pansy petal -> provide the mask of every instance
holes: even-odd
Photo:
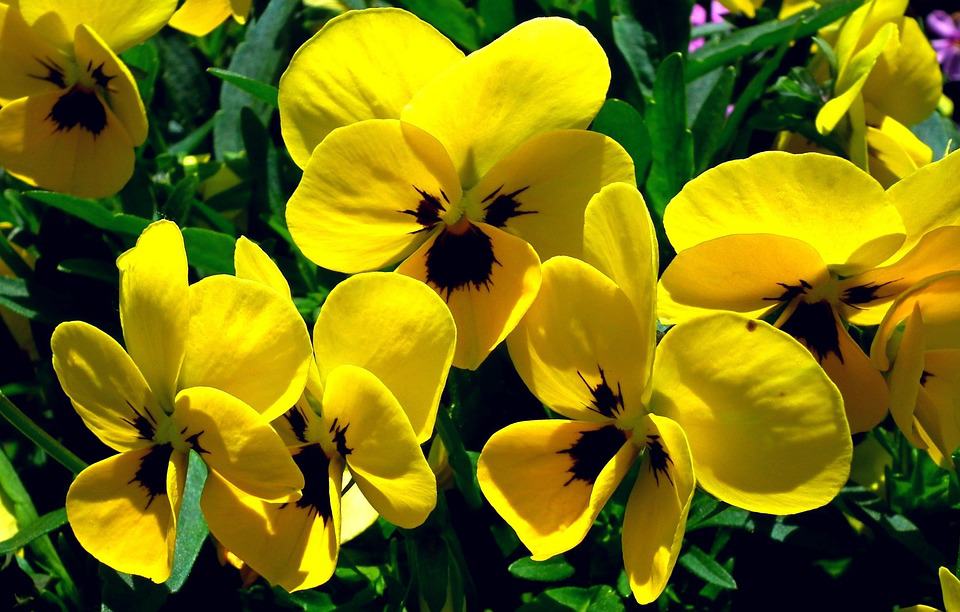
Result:
[[[397,272],[425,282],[446,300],[457,326],[457,343],[453,366],[466,369],[476,369],[486,357],[516,326],[533,301],[540,286],[540,260],[531,246],[523,240],[487,224],[471,224],[463,219],[457,228],[444,230],[430,239],[397,268]]]
[[[604,505],[628,471],[638,453],[637,448],[629,443],[624,432],[611,423],[603,424],[561,420],[537,420],[514,423],[492,435],[483,448],[478,463],[478,479],[483,494],[493,507],[515,531],[535,560],[543,560],[571,549],[583,540]]]
[[[87,323],[73,321],[59,324],[51,337],[54,369],[64,391],[85,423],[105,444],[118,451],[139,449],[152,444],[152,433],[156,431],[158,424],[166,420],[166,416],[156,401],[141,373],[128,355],[112,337]]]
[[[438,406],[456,346],[456,326],[449,310],[441,298],[422,282],[399,274],[380,272],[357,275],[342,282],[331,291],[324,303],[314,329],[314,343],[317,362],[323,376],[342,365],[360,366],[373,374],[394,394],[408,418],[418,441],[426,442],[432,434]]]
[[[960,225],[960,208],[957,204],[960,200],[960,182],[951,178],[960,175],[960,152],[953,152],[940,160],[920,168],[891,187],[887,193],[890,201],[901,214],[907,231],[907,239],[893,259],[897,259],[910,250],[929,232],[940,227],[952,225]]]
[[[401,118],[417,125],[437,137],[445,146],[458,170],[464,187],[471,187],[498,162],[531,137],[552,129],[586,128],[602,105],[610,80],[610,68],[602,47],[587,29],[569,20],[558,18],[540,18],[523,22],[487,46],[469,55],[420,89],[402,112]]]
[[[322,267],[348,273],[378,269],[397,262],[415,249],[426,237],[430,228],[439,223],[460,197],[460,185],[454,168],[440,143],[421,129],[395,120],[370,120],[344,127],[331,134],[314,150],[300,183],[287,205],[286,218],[293,239],[306,256]]]
[[[158,0],[145,3],[138,0],[87,0],[80,2],[73,0],[18,0],[19,8],[24,18],[38,33],[61,46],[66,46],[72,41],[77,27],[83,23],[99,34],[114,52],[119,53],[147,39],[162,28],[176,9],[177,0]]]
[[[146,228],[137,241],[136,246],[120,256],[116,262],[120,271],[120,315],[127,351],[138,366],[165,411],[172,411],[178,376],[184,356],[190,310],[187,260],[181,232],[175,223],[168,221],[157,221]]]
[[[253,408],[221,390],[207,387],[192,387],[178,393],[173,419],[182,436],[202,457],[207,465],[244,492],[268,501],[285,501],[303,488],[304,479],[279,436]]]
[[[919,394],[916,413],[916,418],[922,432],[929,442],[927,450],[935,461],[946,469],[954,469],[952,455],[960,446],[960,349],[940,349],[926,352],[924,356],[924,367],[921,377],[922,388]]]
[[[671,313],[670,305],[675,304],[753,314],[770,308],[828,280],[829,274],[826,265],[815,248],[802,240],[773,234],[737,234],[711,239],[679,252],[664,272],[660,282],[662,292],[668,299],[660,306],[661,318],[668,321],[679,322],[688,319],[683,315],[689,312],[681,308]]]
[[[956,610],[960,610],[960,581],[951,571],[944,567],[940,567],[938,573],[945,609],[949,612]]]
[[[496,164],[465,197],[465,208],[469,217],[506,230],[530,242],[542,260],[558,255],[580,256],[583,242],[584,211],[591,198],[606,185],[619,182],[635,184],[635,172],[631,157],[616,141],[602,134],[580,130],[556,130],[532,137]]]
[[[919,305],[914,304],[914,309],[907,321],[894,364],[888,376],[890,395],[890,411],[896,424],[907,439],[917,448],[923,448],[927,445],[921,438],[915,424],[915,417],[924,369],[924,355],[923,320]]]
[[[45,189],[67,193],[81,197],[99,198],[113,195],[121,189],[132,174],[134,162],[134,143],[113,111],[94,93],[72,89],[65,93],[59,89],[53,92],[16,100],[0,109],[0,166],[25,181]],[[76,115],[78,104],[86,110],[79,120]]]
[[[321,514],[316,508],[302,501],[279,504],[266,502],[246,494],[215,473],[210,474],[201,499],[201,506],[212,533],[224,546],[272,584],[278,584],[288,591],[312,588],[328,581],[335,570],[339,550],[338,539],[340,516],[339,494],[343,469],[342,463],[329,463],[316,475],[323,478],[316,485],[326,487],[326,498],[329,502],[329,514]]]
[[[206,278],[190,286],[189,297],[191,308],[185,354],[179,381],[180,389],[196,386],[210,386],[229,393],[251,406],[269,421],[286,412],[298,399],[304,388],[312,353],[307,328],[291,300],[258,282],[229,276],[219,275]]]
[[[882,117],[879,127],[867,126],[866,139],[869,157],[869,172],[887,189],[899,180],[913,173],[919,168],[931,162],[933,151],[906,127],[890,117]]]
[[[194,36],[205,36],[231,16],[232,9],[230,0],[186,0],[173,15],[168,22],[169,26]]]
[[[421,525],[437,503],[436,479],[421,451],[413,430],[400,405],[387,387],[368,371],[352,365],[343,365],[328,373],[323,398],[324,422],[330,424],[329,432],[339,454],[344,456],[352,476],[371,505],[389,521],[401,527],[412,528]]]
[[[68,64],[68,56],[42,38],[25,23],[19,11],[0,2],[0,72],[4,75],[0,82],[0,103],[4,103],[23,97],[40,93],[59,91],[65,68]]]
[[[331,20],[295,53],[280,81],[279,105],[283,137],[291,156],[300,167],[305,167],[314,148],[334,129],[368,119],[399,119],[402,110],[415,93],[447,68],[463,60],[463,53],[432,26],[410,13],[396,8],[376,8],[360,11],[350,11]]]
[[[171,450],[168,444],[124,452],[89,466],[80,473],[71,485],[66,498],[67,516],[75,535],[83,548],[104,564],[122,572],[144,576],[159,584],[170,576],[175,538],[175,518],[166,493]]]
[[[601,422],[635,414],[643,404],[644,390],[649,377],[650,365],[655,336],[648,333],[646,324],[642,329],[627,295],[608,278],[587,264],[568,257],[556,257],[543,264],[543,283],[537,298],[508,341],[509,352],[519,374],[534,395],[552,409],[571,418]]]
[[[343,495],[341,502],[342,509],[341,542],[345,543],[351,541],[376,523],[380,515],[367,500],[358,486],[353,486],[349,487]]]
[[[675,250],[679,252],[711,239],[732,234],[776,234],[805,241],[817,250],[827,265],[838,274],[847,275],[866,270],[886,260],[903,242],[903,224],[895,208],[888,204],[880,184],[848,161],[838,157],[812,153],[797,155],[781,152],[763,152],[746,159],[728,162],[711,169],[689,182],[667,207],[664,220],[666,231]]]
[[[673,419],[682,427],[689,441],[698,482],[709,492],[728,503],[756,512],[787,514],[818,508],[830,501],[847,481],[853,448],[840,394],[805,348],[785,334],[767,324],[728,313],[719,313],[675,326],[658,345],[653,377],[654,391],[650,406],[654,413]]]
[[[666,418],[651,415],[645,420],[644,437],[657,443],[656,451],[649,447],[644,455],[641,467],[627,503],[623,520],[622,545],[625,568],[632,592],[639,604],[649,604],[659,597],[665,587],[674,567],[680,551],[688,515],[696,484],[690,449],[683,431],[677,423]]]
[[[289,286],[282,273],[272,259],[255,243],[242,235],[236,242],[234,257],[234,265],[237,278],[257,281],[271,288],[278,293],[292,299]]]

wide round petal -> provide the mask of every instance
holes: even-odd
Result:
[[[586,128],[602,105],[610,80],[610,68],[603,49],[587,29],[569,20],[558,18],[541,18],[523,22],[493,42],[452,66],[420,89],[402,112],[401,118],[417,125],[438,138],[447,149],[465,187],[470,188],[499,161],[531,137],[551,129]]]
[[[269,421],[286,412],[298,399],[304,388],[312,353],[307,329],[293,303],[286,297],[258,282],[228,276],[218,275],[206,278],[190,286],[189,296],[191,311],[186,339],[186,351],[179,379],[179,387],[208,386],[230,393],[258,411]]]
[[[635,172],[631,157],[616,141],[602,134],[580,130],[557,130],[538,135],[528,140],[494,166],[466,196],[464,206],[469,217],[504,229],[529,241],[543,261],[555,255],[581,256],[583,241],[584,211],[591,198],[606,185],[619,182],[635,184]]]
[[[168,477],[173,477],[182,491],[186,471],[178,470],[171,458],[170,447],[153,446],[119,454],[89,466],[80,473],[71,485],[66,498],[67,516],[74,533],[83,548],[101,562],[118,571],[146,577],[157,583],[163,582],[170,576],[176,535],[176,517],[167,493]]]
[[[120,271],[120,315],[127,351],[140,369],[157,399],[166,412],[172,412],[178,375],[184,356],[191,305],[186,254],[181,233],[176,224],[169,221],[158,221],[147,227],[138,239],[136,246],[120,256],[116,262]]]
[[[0,2],[0,73],[4,74],[0,82],[0,103],[5,103],[19,98],[46,92],[60,91],[55,72],[64,72],[56,68],[64,68],[69,60],[68,56],[42,38],[27,25],[18,11]],[[53,75],[52,79],[45,78]]]
[[[773,234],[736,234],[716,238],[700,243],[680,252],[665,270],[660,282],[660,289],[666,299],[659,306],[662,319],[673,323],[687,320],[697,313],[682,306],[691,306],[704,309],[725,310],[756,315],[778,304],[787,295],[806,286],[816,287],[828,280],[830,276],[825,263],[815,248],[802,240]],[[670,308],[677,303],[681,308]]]
[[[914,173],[919,168],[932,162],[933,151],[906,127],[889,116],[881,117],[878,127],[867,126],[866,141],[869,158],[869,172],[887,189],[901,179]]]
[[[69,127],[56,123],[52,109],[67,95],[57,91],[14,101],[0,109],[0,166],[28,183],[47,189],[84,197],[96,198],[109,196],[118,192],[132,175],[134,162],[134,142],[112,110],[92,93],[82,94],[84,103],[91,108],[102,108],[102,129],[99,114],[90,128],[79,124]]]
[[[291,156],[300,167],[305,167],[314,148],[334,129],[368,119],[399,119],[402,110],[416,92],[443,71],[463,59],[463,53],[432,26],[408,12],[393,8],[376,8],[360,11],[350,11],[331,20],[295,53],[280,81],[279,107],[283,137]]]
[[[172,16],[168,22],[169,26],[194,36],[205,36],[231,16],[232,12],[232,2],[228,0],[186,0]]]
[[[829,502],[846,482],[853,452],[840,394],[805,348],[785,334],[766,324],[724,312],[675,326],[658,345],[654,370],[654,391],[650,406],[653,412],[676,421],[687,435],[698,480],[706,490],[726,502],[753,511],[785,515],[819,507]]]
[[[453,357],[456,344],[456,325],[443,299],[421,282],[399,274],[382,272],[357,275],[342,282],[331,291],[324,303],[314,329],[314,344],[316,357],[322,377],[343,364],[363,367],[376,376],[392,393],[407,416],[419,443],[427,441],[432,434],[440,398]]]
[[[304,479],[279,436],[254,409],[232,396],[220,390],[207,387],[194,387],[181,391],[177,396],[175,412],[172,418],[181,434],[202,457],[209,467],[242,491],[267,501],[286,501],[292,496],[296,497],[304,485]]]
[[[960,349],[928,350],[924,355],[923,372],[921,376],[921,389],[918,395],[915,417],[922,437],[927,441],[926,450],[933,460],[945,469],[954,469],[952,456],[960,445]]]
[[[888,377],[890,393],[890,411],[896,424],[907,439],[917,448],[924,448],[926,444],[917,429],[915,418],[921,385],[921,381],[925,379],[923,318],[918,304],[914,304],[914,309],[907,320],[902,339],[897,350],[896,358]]]
[[[886,260],[903,242],[903,224],[895,208],[889,205],[878,182],[849,162],[838,157],[812,153],[797,155],[781,152],[763,152],[746,159],[728,162],[711,169],[689,182],[667,207],[664,220],[666,231],[675,250],[679,252],[711,239],[732,234],[776,234],[804,241],[815,248],[828,266],[838,274],[847,275],[866,270]]]
[[[537,298],[508,341],[509,352],[519,374],[534,395],[553,410],[578,420],[603,422],[618,418],[629,419],[637,415],[643,405],[644,393],[651,365],[644,357],[651,357],[656,337],[648,325],[640,325],[628,296],[608,278],[587,264],[571,258],[557,256],[543,264],[543,283]]]
[[[666,418],[650,415],[645,421],[643,430],[634,432],[658,443],[659,451],[652,451],[648,448],[626,506],[623,522],[622,543],[625,568],[632,592],[639,604],[648,604],[657,599],[666,586],[680,552],[687,518],[696,485],[690,449],[683,431],[678,424]],[[665,455],[653,455],[662,451]]]
[[[269,287],[281,295],[292,299],[290,288],[282,273],[270,257],[255,243],[241,235],[236,242],[234,257],[234,265],[236,277],[259,282]]]
[[[213,472],[208,479],[201,500],[202,510],[212,533],[224,546],[272,584],[278,584],[288,591],[312,588],[329,581],[335,569],[339,550],[338,537],[341,516],[339,495],[343,464],[330,462],[328,468],[327,482],[331,516],[320,516],[312,506],[300,506],[297,502],[279,504],[266,502],[244,493]]]
[[[421,525],[436,505],[437,497],[436,479],[421,451],[413,430],[400,405],[387,387],[368,371],[351,365],[342,365],[327,374],[323,399],[324,421],[328,423],[339,453],[344,456],[352,476],[368,501],[387,520],[401,527],[412,528]]]
[[[51,337],[54,369],[62,387],[86,425],[106,444],[117,451],[140,449],[152,444],[152,434],[166,418],[139,370],[128,355],[112,337],[87,323],[73,321],[59,324]]]
[[[84,23],[100,35],[114,52],[119,53],[149,38],[164,26],[176,9],[177,0],[153,0],[146,2],[135,0],[87,0],[80,2],[73,0],[18,0],[19,8],[25,20],[39,33],[60,46],[66,46],[73,40],[76,27]]]
[[[531,246],[523,240],[496,228],[482,223],[473,225],[463,221],[467,229],[460,233],[447,229],[431,238],[397,268],[397,272],[425,282],[446,300],[457,326],[457,342],[453,365],[465,369],[476,369],[486,357],[516,326],[533,301],[540,287],[540,260]],[[489,269],[483,269],[481,264],[486,264]]]
[[[322,267],[348,273],[378,269],[397,262],[415,249],[426,237],[430,228],[441,221],[460,200],[460,185],[455,171],[441,144],[423,130],[396,120],[369,120],[338,129],[314,150],[300,183],[287,205],[286,218],[293,239],[306,256]]]
[[[922,237],[932,230],[943,226],[960,225],[960,182],[952,179],[960,174],[960,153],[954,152],[936,162],[924,166],[892,186],[887,193],[889,201],[895,206],[902,216],[907,233],[907,240],[893,258],[898,258],[913,248]]]
[[[610,423],[603,424],[561,420],[537,420],[514,423],[495,433],[486,443],[478,461],[478,479],[483,494],[493,507],[515,531],[535,560],[543,560],[571,549],[583,540],[604,505],[629,470],[638,451],[627,439],[625,433]]]

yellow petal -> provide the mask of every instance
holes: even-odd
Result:
[[[301,167],[305,167],[314,148],[334,129],[368,119],[399,119],[402,110],[416,92],[443,71],[462,60],[464,54],[433,27],[407,11],[393,8],[376,8],[360,11],[350,11],[331,20],[296,52],[280,81],[279,106],[283,138],[294,161]]]
[[[839,392],[801,344],[767,324],[724,312],[676,325],[658,345],[654,371],[651,411],[677,421],[689,441],[698,482],[709,492],[728,503],[756,512],[788,514],[820,507],[832,499],[847,480],[853,450]]]
[[[584,211],[590,199],[606,185],[619,182],[635,184],[634,165],[628,153],[614,140],[604,135],[583,130],[558,130],[544,133],[529,139],[495,165],[465,197],[464,206],[469,217],[506,230],[529,241],[543,261],[555,255],[580,256],[583,242]]]
[[[343,521],[341,527],[341,541],[345,543],[351,541],[369,528],[377,521],[379,514],[365,497],[358,486],[349,487],[343,495],[341,502],[343,510]]]
[[[939,227],[951,225],[960,225],[960,208],[957,204],[960,200],[960,182],[951,178],[960,175],[960,153],[955,152],[934,163],[924,166],[891,187],[887,193],[890,201],[901,214],[907,231],[907,240],[893,258],[898,258],[913,248],[925,234]]]
[[[278,584],[288,591],[312,588],[328,581],[334,572],[339,552],[338,539],[341,512],[339,494],[343,469],[343,462],[327,462],[321,452],[308,476],[303,498],[295,502],[280,504],[266,502],[246,494],[215,473],[209,475],[201,500],[203,512],[212,533],[224,546],[272,584]]]
[[[492,435],[483,448],[478,463],[478,479],[483,494],[493,507],[516,532],[535,560],[543,560],[571,549],[583,539],[606,502],[629,470],[637,453],[636,447],[629,443],[624,432],[613,425],[560,420],[539,420],[514,423]]]
[[[688,183],[667,207],[664,220],[665,229],[677,253],[710,239],[732,234],[770,233],[803,240],[815,248],[828,266],[838,274],[849,275],[868,269],[886,260],[903,242],[903,224],[895,209],[886,200],[881,186],[867,174],[849,162],[838,157],[811,153],[797,155],[781,152],[763,152],[744,160],[727,162],[709,170]]]
[[[486,357],[516,326],[533,301],[540,286],[540,261],[532,247],[521,239],[486,224],[471,224],[464,219],[458,225],[434,235],[397,268],[396,272],[422,280],[444,298],[456,322],[457,342],[453,365],[460,368],[476,369]]]
[[[736,234],[708,240],[680,252],[664,272],[660,282],[661,294],[666,298],[660,306],[661,319],[678,322],[690,319],[683,306],[693,306],[698,308],[734,311],[755,316],[777,305],[790,288],[816,287],[829,280],[830,276],[825,264],[816,249],[802,240],[771,234]],[[670,308],[676,303],[682,308]]]
[[[77,25],[84,24],[99,34],[114,52],[119,53],[149,38],[162,28],[176,9],[177,0],[158,0],[145,3],[138,0],[87,0],[80,2],[73,0],[18,0],[19,8],[25,20],[39,33],[59,46],[65,46],[72,42]]]
[[[932,150],[907,128],[890,117],[883,117],[878,127],[867,126],[866,135],[870,172],[884,187],[888,188],[899,180],[913,173],[920,167],[932,161]]]
[[[228,0],[231,8],[231,15],[235,21],[241,24],[245,24],[250,12],[252,4],[252,0]]]
[[[283,413],[296,403],[304,388],[312,353],[307,328],[291,300],[258,282],[221,275],[206,278],[190,286],[191,311],[186,341],[186,350],[179,381],[180,389],[196,386],[209,386],[228,392],[261,413],[268,422]]]
[[[176,470],[171,461],[171,447],[164,445],[125,452],[91,465],[80,473],[71,485],[66,498],[67,515],[75,535],[84,549],[100,561],[118,571],[146,577],[157,583],[163,582],[169,577],[173,559],[176,520],[166,491],[170,470]],[[176,477],[181,487],[186,473],[178,471]]]
[[[158,221],[147,227],[138,239],[136,246],[121,255],[117,262],[120,273],[120,315],[127,351],[140,369],[157,399],[167,413],[172,411],[178,375],[184,356],[191,302],[188,286],[186,254],[181,233],[176,224],[169,221]]]
[[[460,200],[460,187],[456,173],[441,144],[426,132],[395,120],[369,120],[339,129],[314,150],[301,181],[287,205],[286,218],[293,239],[306,256],[322,267],[349,273],[378,269],[397,262],[410,253],[427,237],[430,228],[442,220]]]
[[[292,299],[289,286],[281,271],[269,256],[255,243],[242,235],[236,242],[234,257],[234,265],[237,277],[249,280],[257,281],[271,288],[278,293]]]
[[[569,20],[558,18],[541,18],[523,22],[487,46],[455,64],[421,88],[403,111],[401,118],[417,125],[435,136],[443,143],[454,162],[464,186],[470,188],[499,161],[531,137],[551,129],[586,128],[602,105],[610,80],[610,68],[603,49],[589,31]]]
[[[655,339],[647,325],[640,326],[628,297],[612,281],[586,263],[568,257],[556,257],[543,264],[543,282],[539,295],[508,341],[508,348],[515,367],[527,386],[544,404],[566,416],[584,421],[607,422],[611,419],[622,418],[629,422],[642,409],[646,384],[649,378],[650,364],[644,357],[651,356]]]
[[[938,573],[946,612],[956,612],[960,611],[960,582],[954,574],[945,567],[940,567]]]
[[[115,340],[95,327],[79,321],[58,324],[51,338],[54,368],[62,387],[86,425],[106,444],[119,452],[143,448],[152,444],[152,434],[166,418],[143,377],[131,359]]]
[[[225,392],[207,387],[193,387],[180,392],[177,397],[175,412],[172,418],[182,435],[202,457],[209,467],[244,492],[268,501],[285,501],[304,487],[304,479],[279,436],[254,409]]]
[[[24,22],[20,12],[0,2],[0,72],[4,75],[0,82],[0,103],[4,103],[23,97],[40,93],[59,91],[59,87],[55,81],[47,79],[57,67],[66,68],[70,57],[46,41],[35,32]]]
[[[422,282],[395,273],[366,273],[349,278],[335,287],[326,298],[314,329],[315,352],[322,376],[342,365],[352,365],[364,368],[376,376],[394,395],[408,418],[419,443],[426,442],[432,434],[438,406],[456,346],[456,327],[451,313],[441,298]]]
[[[890,393],[890,410],[895,422],[905,436],[915,447],[923,449],[927,446],[920,436],[915,425],[915,414],[924,371],[924,353],[923,320],[919,305],[915,304],[906,325],[897,353],[896,359],[888,377]]]
[[[232,13],[231,0],[186,0],[169,20],[168,25],[193,36],[205,36],[226,20]]]
[[[946,469],[954,470],[952,455],[960,446],[960,385],[960,349],[928,350],[924,355],[924,364],[921,378],[922,384],[918,399],[916,417],[918,427],[927,441],[927,451],[936,462]]]
[[[47,189],[84,197],[97,198],[113,195],[121,189],[132,174],[134,162],[133,141],[113,111],[95,94],[72,89],[65,93],[58,91],[16,100],[0,109],[0,166],[31,184]],[[76,113],[77,104],[87,110],[78,121]]]
[[[755,15],[756,9],[761,5],[763,0],[719,0],[721,4],[734,14],[743,14],[752,19]]]
[[[657,599],[665,587],[675,565],[682,543],[687,518],[696,485],[690,449],[683,431],[677,423],[666,418],[650,415],[645,420],[643,429],[635,432],[635,436],[642,434],[646,447],[641,467],[626,506],[623,523],[622,542],[624,564],[633,595],[640,604],[648,604]]]
[[[436,479],[421,451],[413,431],[400,405],[387,387],[368,371],[351,365],[343,365],[328,373],[323,399],[324,421],[330,424],[329,431],[340,455],[344,456],[353,478],[371,505],[389,521],[401,527],[412,528],[421,525],[436,505]]]

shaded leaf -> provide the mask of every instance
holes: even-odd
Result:
[[[525,557],[517,560],[509,565],[508,570],[513,576],[527,580],[546,582],[556,582],[564,580],[572,576],[575,570],[562,556],[562,554],[543,561],[535,561],[530,557]]]
[[[689,548],[685,553],[680,556],[678,563],[685,568],[708,583],[726,589],[737,589],[737,584],[728,571],[707,553],[695,545]]]

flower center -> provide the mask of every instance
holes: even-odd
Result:
[[[51,83],[64,91],[45,118],[53,124],[56,132],[68,132],[78,127],[97,137],[107,126],[107,114],[102,97],[108,93],[114,93],[109,84],[118,75],[107,75],[104,70],[104,63],[94,66],[92,61],[88,61],[85,67],[81,69],[73,62],[61,63],[51,58],[37,59],[39,66],[36,71],[28,74],[33,78]]]

